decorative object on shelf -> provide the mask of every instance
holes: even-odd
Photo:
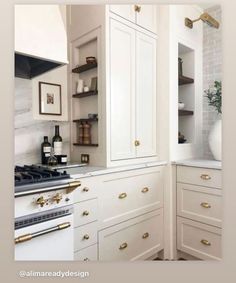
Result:
[[[94,120],[98,119],[98,114],[89,113],[88,116],[88,118]]]
[[[76,89],[77,93],[82,93],[84,88],[84,81],[82,79],[78,79],[77,84],[77,91]]]
[[[91,144],[91,124],[86,121],[83,125],[83,143],[84,145],[89,144]]]
[[[89,87],[85,85],[83,89],[84,92],[88,92],[89,91]]]
[[[92,64],[97,63],[96,57],[92,56],[88,56],[87,58],[86,56],[86,63],[88,64]]]
[[[178,105],[178,109],[181,110],[184,108],[185,104],[183,102],[179,102]]]
[[[93,77],[92,79],[91,77],[91,82],[90,91],[97,91],[97,77]]]
[[[52,147],[51,150],[50,155],[47,161],[47,164],[50,166],[56,166],[58,163],[58,161],[54,154],[54,150]]]
[[[61,85],[57,84],[54,84],[40,81],[39,84],[39,113],[43,115],[62,115],[61,95]]]
[[[83,139],[84,133],[83,134],[84,129],[83,124],[81,121],[78,126],[78,133],[79,131],[78,136],[78,141],[81,145],[83,143]]]
[[[178,72],[179,76],[182,76],[183,75],[183,71],[182,66],[183,62],[182,58],[179,57],[178,60]]]
[[[58,160],[58,164],[66,165],[67,163],[67,155],[60,155],[56,156],[57,159]]]
[[[48,136],[44,136],[44,141],[41,145],[41,163],[43,164],[47,164],[47,161],[50,155],[51,149],[51,145],[48,140]]]
[[[210,149],[215,159],[221,161],[222,159],[222,123],[221,116],[220,116],[218,120],[215,122],[210,131],[208,139]],[[214,86],[205,91],[208,102],[210,106],[214,107],[218,114],[220,115],[222,114],[222,108],[221,110],[222,104],[222,92],[221,81],[214,81]]]
[[[179,132],[178,135],[178,143],[180,143],[181,144],[186,142],[188,140],[186,140],[184,135]]]
[[[83,163],[84,165],[84,163],[88,164],[89,162],[89,154],[81,154],[81,163]]]

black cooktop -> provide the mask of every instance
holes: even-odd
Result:
[[[23,185],[39,183],[51,181],[55,181],[70,178],[70,176],[66,171],[62,172],[58,172],[55,168],[54,170],[46,168],[41,166],[33,165],[26,165],[22,166],[15,166],[15,186],[19,186]]]

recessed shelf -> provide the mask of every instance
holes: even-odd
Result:
[[[98,120],[98,118],[83,118],[79,119],[76,119],[72,121],[75,122],[77,123],[78,122],[97,122]]]
[[[194,113],[194,111],[190,110],[178,110],[179,117],[180,116],[187,116],[195,114]]]
[[[87,91],[89,92],[85,92],[73,94],[73,97],[77,98],[81,98],[90,96],[94,96],[98,94],[98,91]]]
[[[97,67],[97,62],[93,63],[90,63],[79,66],[73,69],[72,70],[73,73],[81,73],[86,71]]]
[[[190,84],[194,83],[194,79],[184,76],[179,76],[178,80],[178,84],[181,85]]]
[[[98,147],[98,144],[85,144],[77,143],[73,143],[74,146],[85,146],[94,147]]]

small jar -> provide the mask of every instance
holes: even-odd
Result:
[[[60,164],[65,165],[67,164],[67,155],[61,155],[60,158]]]

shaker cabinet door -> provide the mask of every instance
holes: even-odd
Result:
[[[110,5],[110,11],[128,20],[132,22],[135,22],[135,12],[134,5]]]
[[[156,91],[156,39],[137,31],[136,36],[136,139],[141,143],[137,148],[137,157],[145,157],[152,156],[156,155]]]
[[[110,110],[111,116],[110,121],[111,153],[111,160],[119,160],[133,158],[135,157],[135,148],[134,144],[135,138],[135,30],[112,19],[110,21]]]
[[[140,8],[139,12],[136,13],[136,24],[154,33],[157,33],[157,6],[155,5],[138,5]]]

